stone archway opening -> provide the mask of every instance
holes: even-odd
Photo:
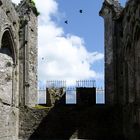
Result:
[[[0,98],[3,103],[8,104],[12,104],[13,88],[13,67],[14,61],[15,57],[14,59],[13,41],[10,33],[9,30],[6,30],[3,35],[2,37],[0,49]]]

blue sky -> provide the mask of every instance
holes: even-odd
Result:
[[[101,10],[102,2],[104,0],[87,0],[89,1],[83,0],[58,0],[60,12],[64,13],[65,16],[64,19],[59,22],[59,25],[63,26],[65,32],[74,34],[84,39],[86,48],[89,52],[93,52],[98,51],[96,52],[104,53],[104,26],[103,19],[98,15],[100,8]],[[91,65],[91,68],[100,73],[104,73],[104,61],[103,59]],[[103,79],[98,79],[96,80],[97,86],[103,86]],[[64,20],[68,20],[68,24],[66,24],[65,25]],[[80,8],[81,9],[83,10],[83,13],[79,13]]]
[[[102,0],[87,0],[89,1],[83,0],[58,0],[59,8],[60,12],[64,12],[65,14],[65,16],[63,21],[62,19],[59,24],[59,25],[63,26],[66,33],[71,33],[84,38],[86,47],[88,50],[89,51],[102,51],[103,53],[103,48],[101,47],[96,47],[99,46],[103,46],[103,20],[100,16],[99,18],[99,11],[101,8],[102,4]],[[69,24],[68,25],[64,24],[64,20],[68,20]],[[82,14],[78,12],[81,8],[83,11],[83,13]]]
[[[69,33],[74,34],[84,39],[86,49],[90,52],[95,52],[95,51],[99,52],[104,53],[104,22],[102,18],[102,17],[99,16],[99,12],[102,6],[103,0],[57,0],[57,1],[59,5],[58,7],[60,12],[63,13],[64,13],[64,17],[58,23],[61,27],[62,25],[65,32],[65,33]],[[91,69],[93,69],[101,73],[104,73],[104,59],[101,60],[96,62],[92,64]],[[100,87],[104,87],[104,83],[103,79],[97,79],[96,82],[97,83],[96,85]],[[126,0],[120,0],[121,5],[125,5]],[[78,12],[81,8],[83,11],[83,13],[82,14]],[[68,20],[68,24],[63,23],[65,22],[63,21]]]
[[[35,0],[37,7],[41,14],[39,17],[39,38],[38,36],[39,44],[38,42],[39,50],[39,56],[38,60],[39,64],[38,70],[39,74],[39,80],[43,82],[47,80],[67,80],[70,85],[76,80],[91,79],[96,79],[96,85],[100,87],[104,85],[104,23],[103,18],[99,16],[99,12],[102,6],[103,0],[70,0],[42,0],[42,4],[39,0]],[[83,13],[79,13],[79,9],[83,9]],[[68,24],[63,23],[67,19]],[[119,1],[124,4],[125,0]]]
[[[84,80],[92,79],[96,80],[97,87],[104,87],[104,22],[102,18],[98,14],[102,6],[103,0],[35,0],[36,5],[40,13],[38,25],[38,52],[39,50],[38,59],[38,79],[42,85],[46,83],[46,80],[67,80],[68,85],[74,84],[74,80],[81,80],[86,79]],[[11,0],[16,3],[19,3],[20,0]],[[126,0],[119,0],[124,5]],[[83,13],[79,13],[79,9],[83,9]],[[66,20],[68,20],[68,24],[63,23]]]

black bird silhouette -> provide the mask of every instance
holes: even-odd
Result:
[[[68,24],[68,21],[66,19],[65,24]]]
[[[83,13],[83,10],[80,9],[79,12],[82,13]]]

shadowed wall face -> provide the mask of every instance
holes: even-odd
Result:
[[[82,88],[78,87],[80,88],[76,88],[76,94],[77,98],[76,96],[77,101],[77,105],[95,105],[96,103],[96,88]]]
[[[35,130],[33,134],[31,135],[30,140],[36,140],[57,139],[87,139],[104,140],[102,139],[111,140],[125,140],[123,136],[122,123],[122,112],[121,108],[115,107],[108,107],[103,105],[91,106],[86,106],[66,105],[61,105],[57,104],[49,111],[41,122]],[[24,123],[28,125],[28,121],[27,119]]]
[[[140,36],[140,20],[139,22],[140,16],[140,0],[127,0],[125,8],[122,8],[118,2],[114,0],[105,0],[102,8],[99,14],[104,18],[105,26],[105,59],[105,91],[107,104],[116,104],[123,107],[123,127],[124,133],[127,139],[132,140],[140,140],[140,133],[137,132],[140,130],[140,93]],[[108,60],[112,60],[110,64]]]

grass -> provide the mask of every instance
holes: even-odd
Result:
[[[40,105],[36,105],[36,106],[32,108],[37,109],[50,109],[50,107],[48,107]]]

